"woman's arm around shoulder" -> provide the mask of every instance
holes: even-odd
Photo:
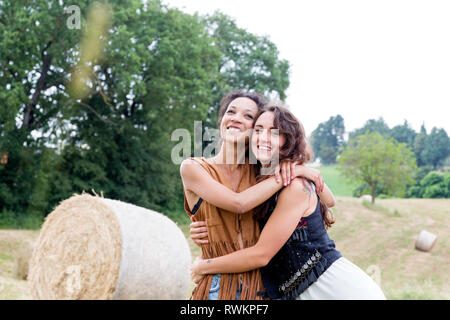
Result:
[[[244,249],[213,259],[196,261],[191,270],[192,274],[231,273],[235,273],[244,272],[265,266],[281,248],[287,241],[294,231],[300,219],[308,210],[313,203],[310,191],[304,185],[301,180],[297,178],[292,181],[290,185],[282,190],[278,199],[276,207],[274,211],[271,215],[262,231],[258,241],[254,246]]]
[[[190,159],[186,159],[181,163],[180,170],[180,174],[182,179],[183,185],[185,189],[193,192],[205,200],[216,206],[230,211],[237,212],[240,210],[240,200],[235,192],[229,189],[212,178],[202,166],[194,160]]]
[[[184,188],[193,192],[206,201],[220,208],[233,212],[240,213],[244,213],[254,208],[268,199],[277,191],[282,187],[282,182],[277,182],[275,177],[271,177],[241,192],[234,192],[211,177],[205,169],[200,164],[195,161],[190,159],[185,159],[180,166],[180,172],[183,182]]]
[[[328,208],[334,207],[336,202],[334,195],[331,190],[330,190],[326,184],[324,184],[324,186],[323,191],[318,193],[318,194],[320,197],[322,202],[326,204]]]
[[[275,209],[262,230],[259,240],[255,246],[260,252],[262,260],[262,266],[266,265],[287,241],[294,231],[301,218],[307,213],[309,209],[317,204],[317,200],[306,186],[306,181],[301,178],[297,178],[292,181],[290,185],[281,191]]]

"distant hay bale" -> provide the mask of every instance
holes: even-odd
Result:
[[[420,251],[427,252],[431,251],[435,244],[437,239],[437,236],[425,230],[422,230],[417,239],[415,244],[415,248]]]
[[[365,201],[363,200],[370,201],[371,203],[372,199],[372,196],[370,195],[362,195],[359,199],[361,203]]]
[[[21,280],[26,280],[28,275],[29,265],[30,260],[33,252],[34,244],[31,240],[27,240],[22,242],[16,251],[14,260],[13,273],[14,278]]]
[[[154,299],[186,299],[190,284],[189,268],[191,261],[189,246],[182,232],[172,220],[156,212],[119,201],[84,194],[74,196],[62,202],[45,220],[30,262],[29,280],[31,285],[31,293],[34,299]]]

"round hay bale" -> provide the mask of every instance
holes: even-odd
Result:
[[[365,201],[371,202],[372,200],[372,196],[370,195],[362,195],[359,199],[361,203]]]
[[[29,278],[32,298],[49,300],[60,299],[169,299],[178,300],[187,298],[190,282],[189,268],[191,261],[189,246],[182,232],[173,221],[163,215],[153,211],[118,201],[83,194],[74,196],[62,202],[45,220],[30,262]]]
[[[415,244],[415,248],[420,251],[427,252],[431,251],[435,244],[437,239],[437,236],[425,230],[422,230],[417,239]]]

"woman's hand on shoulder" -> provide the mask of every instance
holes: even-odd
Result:
[[[297,177],[302,177],[307,179],[311,181],[315,184],[317,192],[320,193],[323,191],[324,187],[324,180],[320,171],[316,169],[308,167],[309,166],[296,164],[294,170],[296,178]]]
[[[275,169],[275,174],[276,180],[279,184],[281,178],[284,187],[285,186],[289,185],[291,181],[295,178],[295,162],[289,159],[285,159],[280,162],[280,163]]]
[[[301,165],[289,159],[285,159],[275,168],[275,176],[278,183],[281,179],[284,186],[290,185],[291,181],[298,177],[302,177],[307,179],[313,182],[316,186],[317,192],[322,192],[324,187],[324,180],[320,171],[316,169],[311,168],[305,165]]]

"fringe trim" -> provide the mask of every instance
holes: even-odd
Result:
[[[290,238],[288,239],[287,244],[289,244],[293,242],[294,241],[307,241],[308,239],[308,235],[306,230],[307,228],[307,226],[303,226],[296,228]]]
[[[286,282],[279,287],[279,290],[282,295],[281,300],[294,300],[313,283],[317,281],[319,276],[324,272],[327,264],[327,259],[323,256],[316,250],[315,252],[303,266]]]
[[[218,299],[221,300],[236,300],[236,295],[238,288],[242,290],[238,300],[264,300],[264,296],[258,295],[258,291],[265,291],[262,281],[260,269],[256,269],[248,272],[242,273],[221,274],[219,294]],[[202,246],[202,254],[205,259],[213,258],[225,255],[241,249],[238,242],[231,242],[221,241]],[[213,273],[205,276],[192,292],[190,300],[207,300],[213,276]],[[246,240],[244,243],[244,248],[247,248],[255,244],[257,240],[252,241]]]

